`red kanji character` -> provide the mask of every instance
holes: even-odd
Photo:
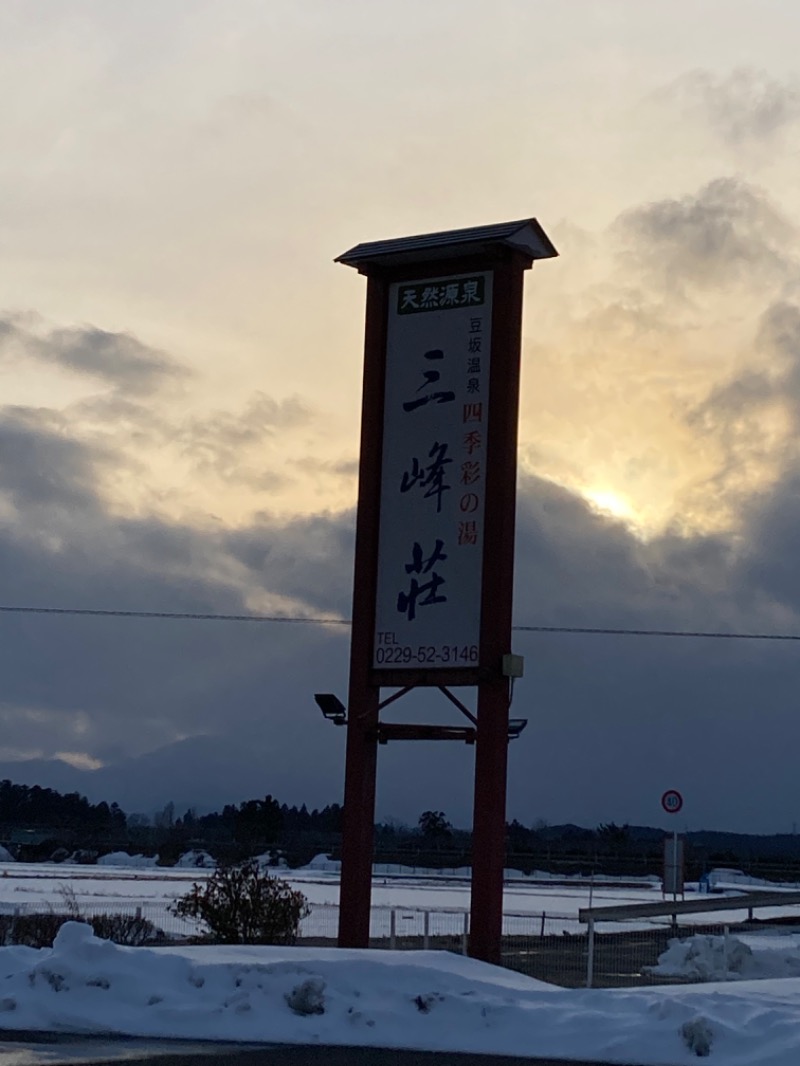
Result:
[[[477,523],[473,520],[467,521],[460,521],[458,525],[458,539],[457,543],[460,545],[477,545],[478,537]]]
[[[479,481],[481,476],[480,462],[475,460],[468,460],[461,464],[461,483],[465,485],[472,485]]]
[[[463,443],[465,449],[468,455],[472,455],[474,451],[480,449],[482,446],[482,437],[480,431],[472,430],[464,434]]]

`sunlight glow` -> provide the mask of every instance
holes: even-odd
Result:
[[[638,525],[636,513],[629,502],[620,494],[608,489],[589,489],[583,491],[582,495],[591,504],[593,508],[600,512],[634,525]]]

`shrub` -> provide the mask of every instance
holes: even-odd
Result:
[[[35,948],[50,947],[62,925],[68,921],[82,921],[90,924],[96,937],[122,945],[135,946],[162,942],[165,938],[162,930],[145,918],[123,914],[102,914],[87,918],[77,914],[56,914],[51,912],[31,913],[33,914],[0,915],[0,946],[21,945]]]
[[[279,878],[274,878],[260,868],[258,862],[251,860],[239,864],[220,866],[204,884],[194,884],[191,891],[177,901],[172,910],[177,916],[202,920],[208,928],[210,935],[220,943],[293,944],[296,939],[301,919],[310,913],[306,897]]]
[[[163,931],[157,927],[154,923],[143,917],[134,915],[118,913],[94,915],[89,921],[96,936],[120,945],[139,947],[148,944],[163,942],[165,938]]]
[[[67,921],[72,920],[70,916],[50,913],[35,913],[20,915],[3,915],[0,927],[3,945],[21,945],[34,948],[50,947],[62,925]]]

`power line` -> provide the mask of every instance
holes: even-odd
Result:
[[[670,630],[559,626],[540,626],[518,625],[511,627],[517,631],[562,634],[578,634],[620,636],[722,639],[774,641],[800,641],[800,634],[746,632]]]
[[[129,618],[206,621],[280,623],[340,625],[348,626],[352,623],[347,619],[281,615],[276,616],[245,614],[231,614],[184,612],[123,610],[113,609],[89,609],[0,605],[0,613],[35,614],[104,617],[125,617]]]
[[[0,613],[67,616],[118,617],[140,619],[182,620],[199,621],[263,623],[277,623],[350,626],[350,619],[310,616],[240,614],[72,608],[0,605]],[[514,625],[513,631],[549,634],[624,636],[775,641],[800,641],[800,634],[682,630],[674,630],[572,626]]]

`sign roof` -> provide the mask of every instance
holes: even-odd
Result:
[[[407,263],[451,259],[459,256],[479,254],[505,247],[522,253],[532,260],[555,257],[559,254],[536,219],[524,219],[515,221],[358,244],[336,258],[335,262],[358,268],[370,266],[401,266]]]

